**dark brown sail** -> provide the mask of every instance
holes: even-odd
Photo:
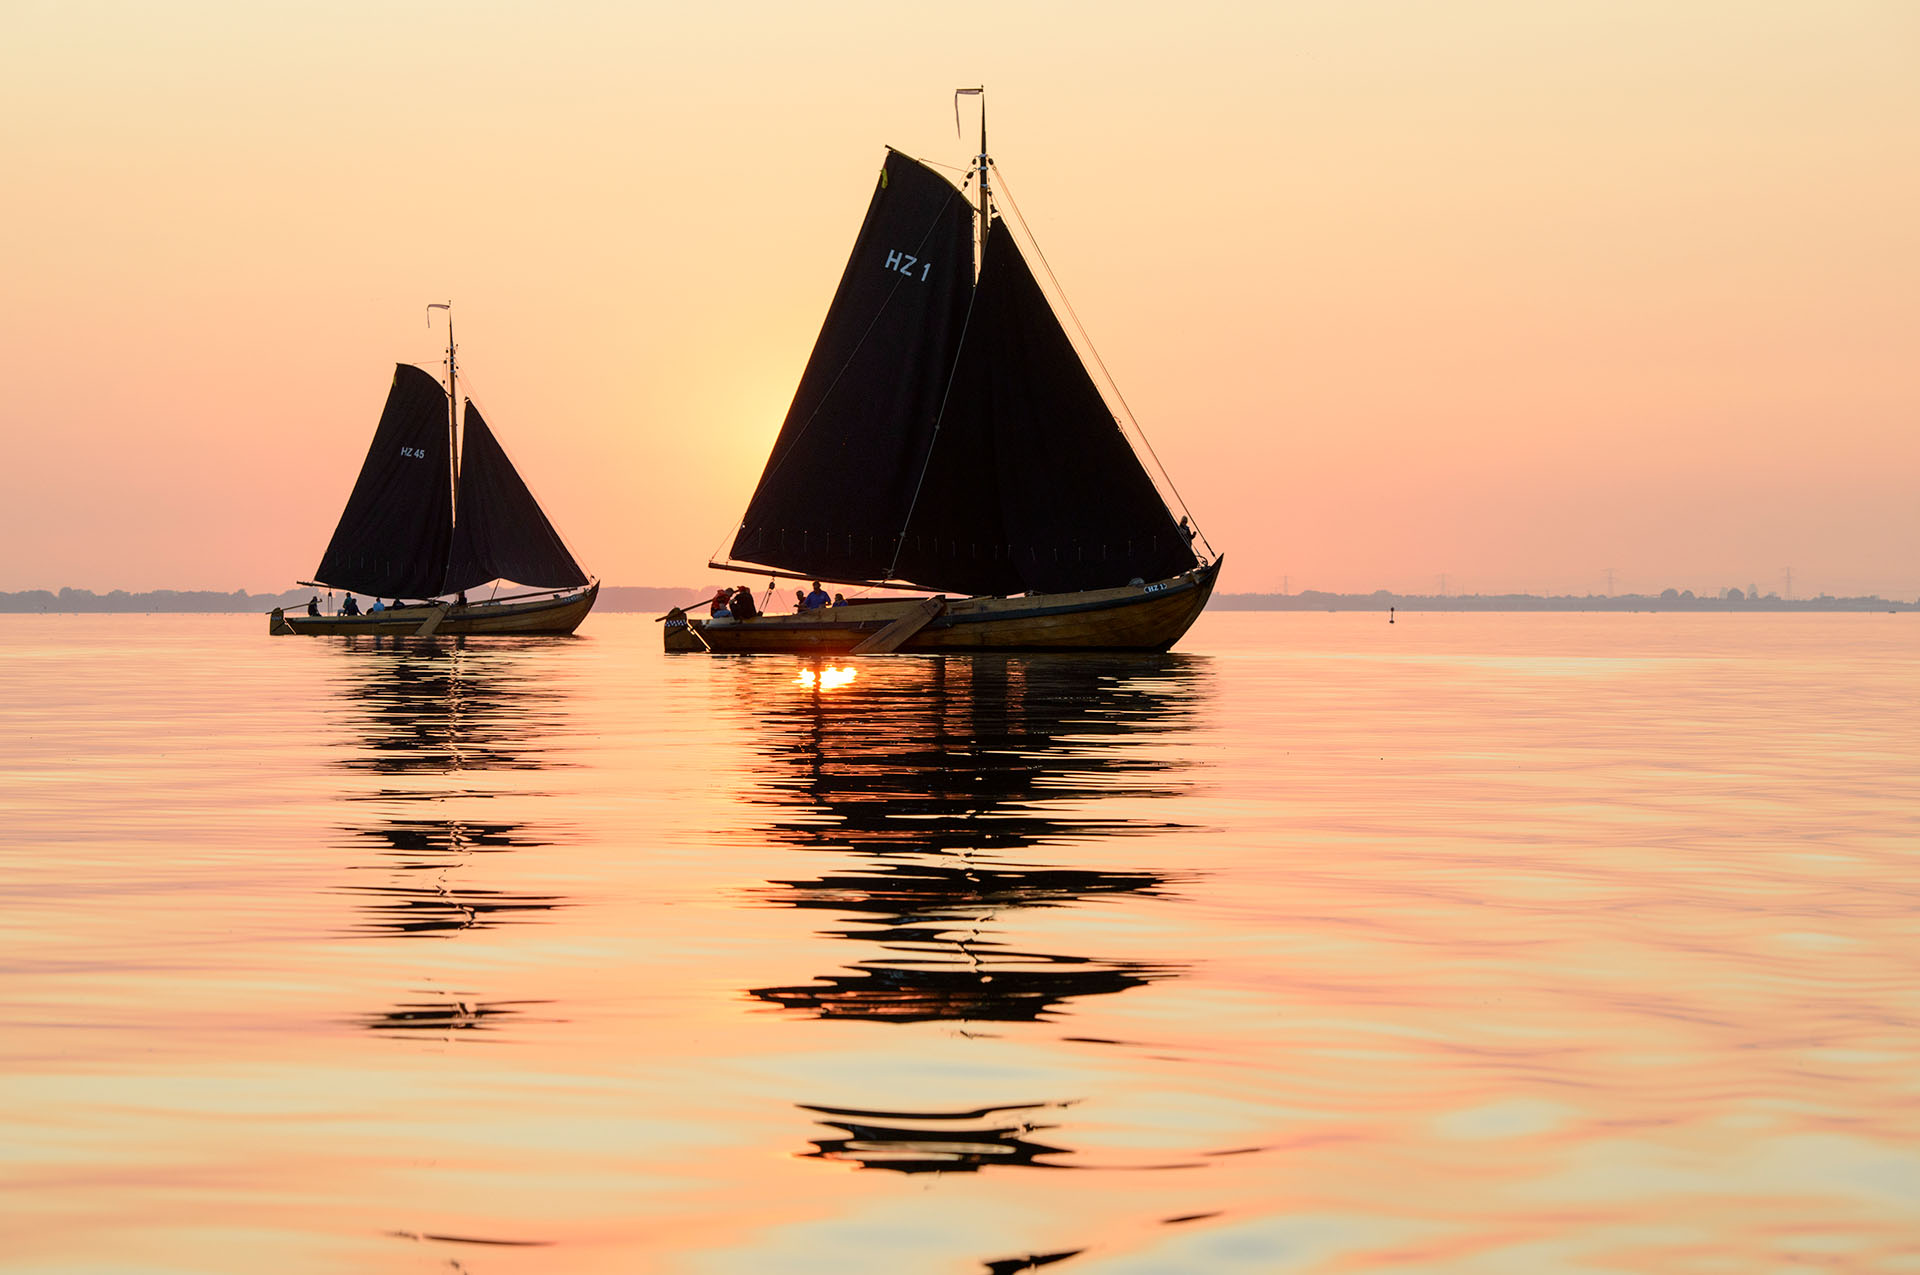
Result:
[[[441,592],[452,531],[452,490],[446,393],[434,377],[417,367],[397,365],[392,387],[360,474],[313,579],[322,584],[379,597],[428,598]]]
[[[454,593],[498,578],[544,589],[584,586],[588,580],[476,408],[469,399],[465,408],[464,444],[458,490],[457,517],[443,583],[436,592]]]
[[[889,150],[861,230],[779,436],[728,554],[734,560],[841,581],[875,580],[887,576],[948,382],[972,289],[972,210],[958,190],[942,176],[905,155]]]
[[[1094,383],[1005,225],[997,220],[992,226],[965,340],[893,575],[929,588],[970,594],[1080,591],[1173,577],[1197,565],[1192,549]]]

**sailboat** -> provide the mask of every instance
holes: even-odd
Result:
[[[889,148],[856,242],[774,447],[728,549],[710,568],[852,586],[919,590],[923,597],[855,598],[812,610],[726,617],[673,611],[665,617],[667,650],[840,653],[1060,650],[1167,650],[1185,633],[1208,601],[1222,561],[1196,553],[1194,524],[1173,512],[1119,424],[1010,231],[992,187],[998,172],[988,154],[983,100],[980,147],[970,174],[978,203],[927,164]]]
[[[272,634],[417,636],[499,634],[569,634],[577,628],[597,598],[598,584],[581,569],[470,398],[465,404],[464,431],[457,407],[457,372],[450,306],[437,302],[432,308],[448,309],[448,386],[420,367],[399,364],[364,464],[314,577],[304,587],[342,590],[383,606],[357,614],[269,613]],[[466,591],[502,579],[531,591],[469,602]]]

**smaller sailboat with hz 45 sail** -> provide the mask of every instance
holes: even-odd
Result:
[[[696,615],[677,609],[665,616],[668,651],[844,653],[1087,650],[1165,651],[1183,636],[1208,601],[1221,566],[1167,482],[1164,495],[1089,370],[1088,359],[1068,334],[1009,225],[1008,211],[1045,269],[987,149],[983,90],[966,89],[982,99],[980,148],[968,177],[975,198],[926,164],[889,149],[852,253],[765,469],[727,550],[710,568],[814,581],[791,612],[755,605],[749,587],[721,591]],[[917,597],[829,595],[822,584],[922,592]]]
[[[340,609],[324,614],[317,594],[303,613],[270,612],[272,634],[409,636],[573,633],[595,603],[599,584],[582,570],[470,398],[461,417],[450,305],[437,303],[428,309],[448,309],[447,386],[419,366],[400,364],[361,471],[318,569],[304,587],[345,591]],[[470,601],[466,594],[492,582],[508,582],[526,590]]]

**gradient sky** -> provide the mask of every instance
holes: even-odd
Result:
[[[437,363],[425,303],[454,300],[468,385],[588,569],[613,584],[698,584],[745,506],[850,247],[886,144],[943,164],[962,164],[974,147],[954,136],[953,87],[988,85],[994,156],[1088,332],[1209,539],[1229,557],[1222,590],[1321,589],[1600,592],[1736,586],[1810,593],[1920,594],[1920,4],[1820,2],[968,4],[72,4],[11,0],[0,23],[4,268],[0,299],[0,587],[284,589],[315,566],[363,457],[396,361]]]

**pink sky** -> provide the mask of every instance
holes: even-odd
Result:
[[[1230,557],[1222,590],[1325,589],[1604,591],[1760,586],[1796,592],[1920,594],[1920,9],[1904,3],[978,4],[940,11],[879,4],[685,6],[14,4],[0,50],[6,284],[0,291],[0,587],[282,589],[313,570],[363,455],[395,361],[436,362],[424,304],[454,299],[468,384],[588,568],[612,584],[697,584],[745,505],[849,249],[885,144],[959,165],[950,90],[988,84],[995,156],[1085,326],[1210,540]]]

